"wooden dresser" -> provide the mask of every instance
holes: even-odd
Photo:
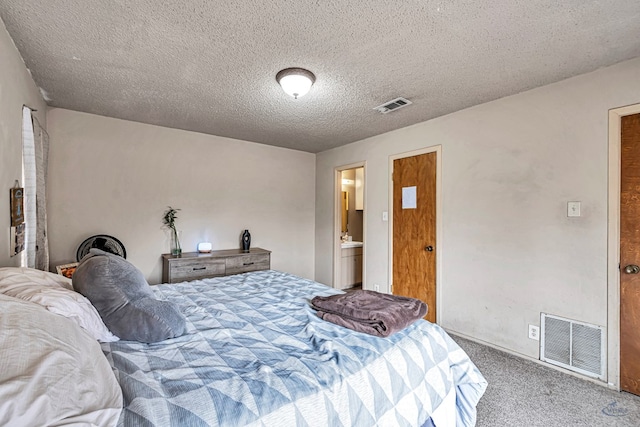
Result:
[[[162,283],[174,283],[212,277],[222,276],[254,271],[270,269],[270,251],[259,248],[252,248],[249,252],[245,252],[240,249],[220,250],[209,253],[187,252],[178,257],[170,254],[163,254],[163,270]]]

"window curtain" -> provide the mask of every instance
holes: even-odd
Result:
[[[31,109],[25,106],[23,110],[23,183],[25,191],[25,248],[22,259],[22,266],[49,271],[49,256],[47,232],[46,195],[46,182],[48,165],[49,137],[38,121],[33,115]]]

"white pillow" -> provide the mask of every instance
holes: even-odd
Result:
[[[0,426],[65,426],[72,425],[115,426],[121,413],[123,401],[121,389],[109,364],[101,349],[100,345],[73,322],[63,317],[52,314],[34,304],[11,297],[0,295],[0,412]]]
[[[95,339],[102,342],[111,342],[120,340],[117,336],[113,335],[105,325],[97,311],[88,299],[73,290],[71,280],[60,275],[39,270],[26,268],[6,267],[0,269],[0,294],[18,298],[38,304],[51,312],[68,318],[74,321],[86,331]]]

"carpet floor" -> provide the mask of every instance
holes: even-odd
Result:
[[[464,349],[488,381],[488,387],[478,406],[477,427],[534,427],[538,426],[551,427],[579,426],[594,427],[640,426],[640,397],[624,392],[618,392],[525,359],[452,335],[450,336]]]

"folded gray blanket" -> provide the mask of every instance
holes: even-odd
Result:
[[[312,306],[316,309],[319,317],[335,324],[375,336],[386,337],[408,326],[417,320],[425,316],[427,312],[427,304],[417,299],[380,293],[366,290],[357,290],[344,294],[334,295],[327,297],[316,296],[311,301]]]

